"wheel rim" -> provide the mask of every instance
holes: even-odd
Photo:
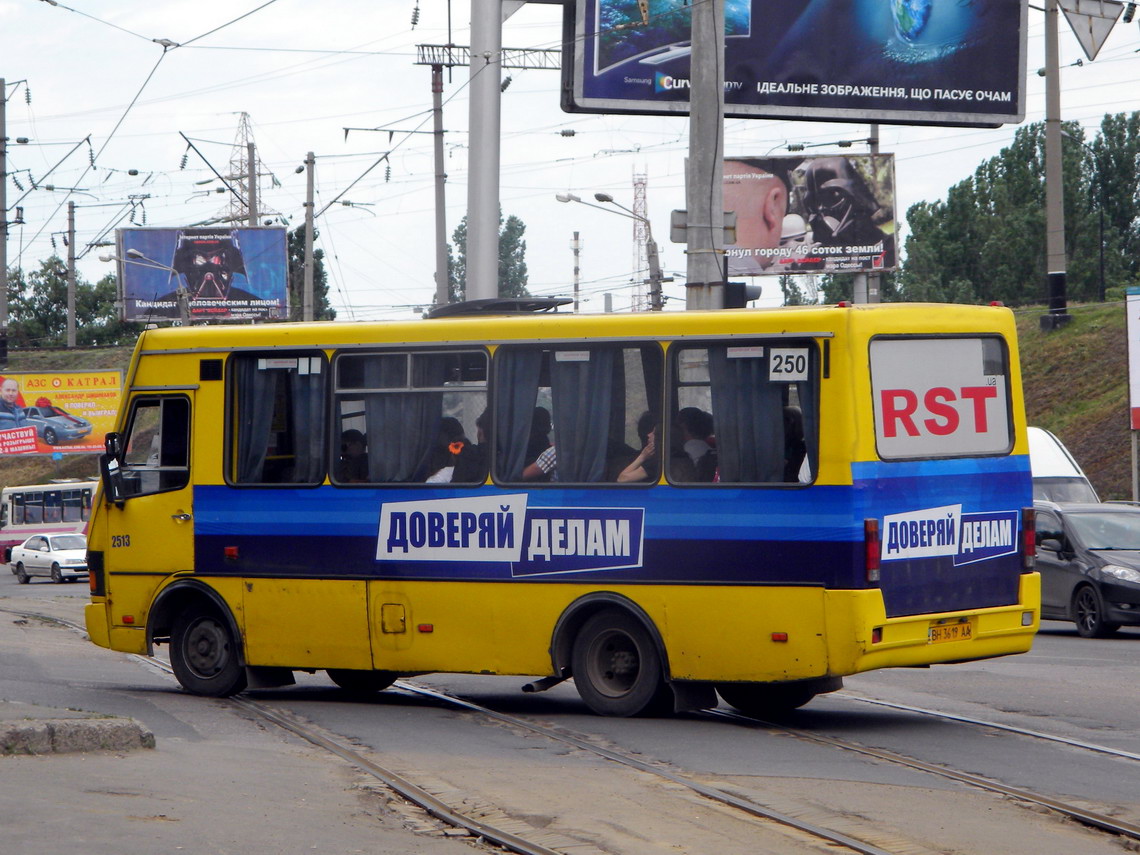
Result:
[[[186,633],[183,648],[186,664],[197,677],[207,679],[215,676],[225,668],[229,657],[229,642],[227,630],[213,619],[203,618],[195,623]]]
[[[48,428],[45,432],[44,438],[46,443],[50,445],[55,445],[57,437],[53,429]]]
[[[590,645],[587,656],[588,679],[599,693],[609,698],[618,698],[628,694],[636,685],[641,673],[641,654],[635,640],[625,632],[610,630],[597,636]]]
[[[1088,588],[1083,588],[1076,598],[1076,612],[1077,622],[1079,626],[1090,632],[1095,629],[1099,621],[1099,606],[1094,592]]]

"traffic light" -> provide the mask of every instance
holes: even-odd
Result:
[[[745,308],[748,302],[759,299],[762,289],[760,285],[748,284],[741,282],[726,282],[724,294],[724,308]]]

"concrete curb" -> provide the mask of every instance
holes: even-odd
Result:
[[[30,755],[83,752],[102,750],[121,751],[155,747],[155,736],[134,719],[116,718],[92,719],[47,719],[0,722],[0,755],[26,754]]]

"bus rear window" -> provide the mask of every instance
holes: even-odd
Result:
[[[1013,448],[1009,396],[1008,355],[1004,341],[998,336],[977,337],[879,337],[870,342],[870,362],[877,451],[883,460],[927,458],[946,458],[1006,454]]]

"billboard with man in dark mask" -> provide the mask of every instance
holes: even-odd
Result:
[[[187,228],[183,229],[123,229],[118,235],[121,293],[123,300],[123,319],[129,321],[175,320],[188,322],[281,319],[288,315],[286,237],[284,228]]]

